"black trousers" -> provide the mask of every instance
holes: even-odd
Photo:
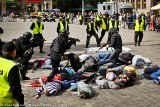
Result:
[[[134,40],[136,44],[138,42],[139,45],[142,41],[143,37],[143,32],[141,31],[135,31],[135,33]]]
[[[108,68],[117,67],[117,64],[119,55],[122,51],[122,49],[120,48],[116,48],[118,49],[114,49],[114,50],[110,57],[109,56],[109,60],[113,63],[107,67],[110,67]]]
[[[100,39],[99,37],[99,42],[100,44],[107,30],[103,30],[102,28]]]
[[[87,34],[86,45],[87,46],[88,46],[90,42],[90,37],[91,39],[92,35],[96,38],[97,45],[100,45],[99,40],[99,38],[97,34],[95,33],[97,32],[93,32],[89,34],[89,37]]]
[[[53,77],[58,73],[58,69],[61,59],[61,57],[57,52],[53,51],[52,50],[51,54],[50,58],[51,57],[52,71],[48,77],[48,82],[51,82]]]
[[[34,34],[34,39],[36,39],[37,40],[39,44],[38,45],[40,49],[40,51],[42,51],[44,43],[44,39],[42,35],[43,34]]]

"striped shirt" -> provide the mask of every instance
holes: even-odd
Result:
[[[40,88],[38,90],[36,93],[36,95],[41,95],[43,91],[45,93],[47,89],[49,93],[52,97],[53,96],[56,95],[62,88],[61,84],[57,82],[53,81],[51,82],[49,82],[45,84]]]

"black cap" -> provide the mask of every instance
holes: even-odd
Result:
[[[9,42],[5,43],[2,47],[2,51],[7,52],[11,52],[16,49],[16,47],[14,43],[12,42]]]

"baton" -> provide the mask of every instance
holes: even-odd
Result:
[[[100,47],[96,52],[96,53],[99,52],[100,49],[103,49]]]

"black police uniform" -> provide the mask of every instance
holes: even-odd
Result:
[[[96,38],[97,46],[101,45],[99,43],[99,38],[94,28],[94,24],[96,29],[98,32],[98,29],[95,23],[96,22],[91,22],[93,23],[89,22],[87,25],[87,30],[86,28],[87,36],[86,43],[86,47],[87,49],[90,42],[90,37],[91,39],[92,35]],[[91,24],[91,28],[90,29],[89,24]]]
[[[101,35],[99,39],[100,44],[106,32],[107,30],[108,32],[109,22],[108,24],[109,20],[107,18],[103,18],[104,21],[106,26],[106,29],[102,29],[101,31]],[[99,21],[100,25],[102,24],[102,20]]]
[[[20,70],[22,77],[23,80],[28,80],[29,78],[25,76],[27,72],[28,68],[28,62],[31,58],[33,54],[33,51],[26,55],[25,52],[31,48],[32,47],[32,43],[30,41],[31,36],[30,38],[25,38],[30,36],[23,37],[25,36],[22,36],[20,37],[16,40],[14,42],[16,46],[16,53],[17,53],[15,58],[20,64],[17,66],[21,69]]]
[[[40,49],[40,53],[46,53],[43,51],[44,39],[42,35],[43,34],[38,33],[40,34],[34,34],[34,38],[37,42],[38,41]],[[35,27],[35,23],[33,22],[30,28],[32,31]],[[42,23],[42,31],[44,29],[44,25]],[[38,21],[37,23],[40,28],[40,23]]]
[[[72,44],[70,40],[69,42],[69,38],[67,34],[62,34],[60,33],[53,41],[50,47],[51,51],[50,58],[51,56],[52,71],[48,77],[48,81],[51,81],[54,76],[54,75],[58,73],[58,69],[61,59],[61,58],[68,48],[69,50]]]

